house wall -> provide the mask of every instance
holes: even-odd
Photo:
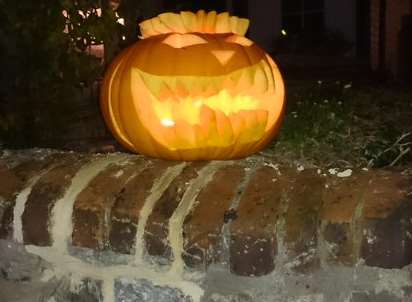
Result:
[[[398,77],[401,62],[399,56],[399,34],[402,27],[402,16],[412,13],[412,4],[410,0],[387,0],[386,3],[384,38],[385,36],[384,51],[384,68],[394,77]],[[380,0],[371,0],[371,66],[373,70],[377,70],[380,66],[379,65],[380,23],[379,14],[380,16],[380,10],[383,9],[380,5]]]
[[[261,46],[268,51],[273,51],[274,43],[280,32],[282,27],[282,0],[256,0],[254,1],[249,1],[249,18],[251,22],[249,32],[249,36]],[[345,37],[349,42],[356,43],[356,0],[347,0],[343,1],[337,0],[325,0],[325,24],[328,29],[337,30],[343,33]],[[230,8],[233,0],[227,0],[227,7]]]
[[[336,30],[343,33],[347,41],[354,43],[356,42],[356,0],[347,0],[343,1],[339,0],[324,0],[325,10],[325,22],[326,28],[332,30]]]
[[[411,12],[412,9],[410,0],[386,0],[386,24],[385,37],[386,41],[385,46],[385,62],[386,68],[390,73],[396,77],[399,73],[399,33],[401,29],[402,25],[402,17],[407,14]]]
[[[267,51],[270,52],[274,50],[275,41],[279,34],[281,30],[282,21],[281,6],[281,0],[254,0],[249,2],[249,6],[248,8],[249,12],[250,26],[248,34],[250,38]]]

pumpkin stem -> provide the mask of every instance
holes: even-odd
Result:
[[[249,24],[249,20],[245,18],[240,18],[235,16],[231,16],[226,12],[218,14],[214,10],[207,13],[203,10],[200,10],[196,13],[185,11],[179,13],[163,13],[153,18],[144,21],[139,24],[141,34],[143,39],[153,36],[169,33],[179,33],[183,34],[196,32],[201,33],[220,34],[227,33],[231,33],[244,36],[247,31]]]

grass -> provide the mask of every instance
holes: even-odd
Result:
[[[318,82],[302,86],[289,88],[286,116],[281,130],[278,137],[263,153],[272,155],[281,161],[304,163],[309,166],[344,167],[348,168],[363,167],[380,167],[412,165],[412,92],[378,87],[373,88],[353,87],[351,83],[335,81],[331,82]]]

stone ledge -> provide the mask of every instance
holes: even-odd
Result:
[[[99,254],[113,253],[134,259],[135,263],[151,263],[179,275],[195,271],[203,273],[208,272],[210,267],[218,265],[232,275],[252,277],[264,276],[285,268],[297,274],[310,274],[330,266],[356,267],[360,265],[386,269],[402,269],[412,263],[412,183],[411,176],[399,171],[354,171],[350,177],[340,177],[321,170],[299,170],[279,166],[265,158],[257,156],[235,161],[187,162],[171,162],[118,153],[103,155],[51,152],[41,155],[26,151],[25,155],[18,152],[10,153],[0,158],[0,238],[30,246],[76,257],[74,250],[84,248],[94,251],[94,260],[99,262]]]

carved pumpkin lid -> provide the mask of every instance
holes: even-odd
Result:
[[[185,11],[179,13],[163,13],[153,18],[144,21],[139,24],[141,34],[143,39],[153,36],[169,33],[178,33],[182,34],[195,32],[215,34],[232,33],[242,36],[244,36],[247,31],[249,24],[249,20],[245,18],[241,18],[234,16],[230,16],[229,13],[225,12],[218,14],[214,10],[207,13],[203,10],[200,10],[196,13]]]

